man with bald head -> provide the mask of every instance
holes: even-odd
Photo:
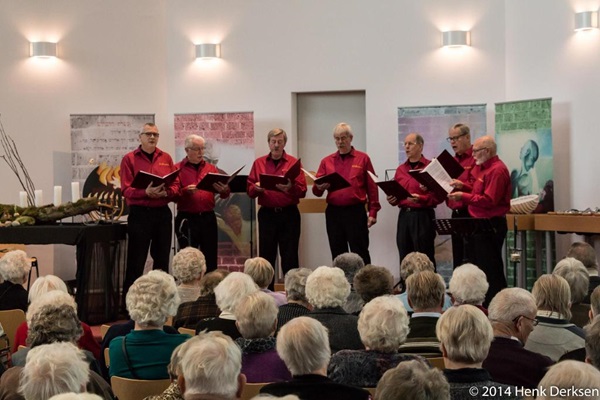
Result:
[[[473,174],[475,178],[471,192],[457,191],[449,194],[448,198],[452,200],[461,200],[467,205],[470,216],[474,218],[485,218],[489,220],[493,229],[488,232],[476,232],[468,238],[467,257],[470,262],[480,267],[485,272],[490,286],[486,296],[485,306],[501,290],[507,286],[502,255],[502,249],[507,231],[506,213],[510,210],[511,186],[510,175],[506,166],[497,155],[497,146],[492,136],[483,136],[475,141],[473,148],[473,154],[476,164]],[[460,190],[464,188],[464,182],[453,180],[453,186]]]

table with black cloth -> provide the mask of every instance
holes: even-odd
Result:
[[[75,299],[78,306],[78,315],[81,321],[91,324],[99,324],[117,319],[119,310],[120,292],[123,277],[126,248],[125,244],[127,228],[126,224],[116,223],[83,224],[79,223],[59,223],[61,224],[9,227],[0,229],[0,243],[15,243],[31,245],[52,244],[76,245],[76,290]]]

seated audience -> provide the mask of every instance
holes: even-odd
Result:
[[[248,383],[255,383],[285,381],[291,379],[291,374],[277,353],[276,346],[276,340],[273,335],[276,328],[278,309],[273,298],[264,292],[256,292],[247,296],[241,300],[236,310],[236,324],[242,336],[234,341],[242,349],[242,372],[246,377]]]
[[[181,303],[190,302],[196,300],[200,295],[200,290],[199,283],[206,271],[206,263],[205,258],[202,252],[196,248],[192,247],[186,247],[178,252],[173,258],[172,263],[172,272],[178,284],[177,288],[181,299]]]
[[[196,327],[196,334],[204,330],[211,331],[220,331],[229,336],[234,340],[242,336],[241,335],[235,323],[236,317],[234,313],[241,300],[246,296],[259,290],[257,286],[249,275],[239,272],[232,272],[225,277],[217,286],[215,289],[216,302],[221,312],[218,317],[208,318],[199,321]]]
[[[590,309],[589,316],[591,322],[596,316],[600,315],[600,290],[597,286],[597,288],[595,288],[590,297]]]
[[[589,283],[588,292],[582,303],[590,304],[590,297],[593,290],[600,285],[599,267],[595,250],[590,244],[583,242],[573,242],[566,256],[567,257],[572,257],[582,262],[588,272],[589,278]]]
[[[312,273],[312,270],[305,268],[295,268],[288,271],[285,276],[285,287],[287,299],[287,303],[279,307],[277,319],[277,332],[286,323],[290,320],[299,316],[305,315],[310,311],[311,307],[306,297],[305,289],[307,277]]]
[[[27,346],[26,341],[28,333],[28,324],[31,319],[32,312],[32,308],[36,307],[35,304],[38,299],[47,293],[54,290],[60,291],[68,294],[68,289],[63,280],[53,275],[45,275],[47,276],[38,277],[31,286],[29,293],[29,298],[30,306],[27,315],[27,321],[21,324],[17,329],[15,335],[15,340],[12,347],[12,351],[16,352],[19,346]],[[84,350],[91,352],[96,359],[100,359],[100,346],[93,334],[90,326],[85,323],[81,322],[81,326],[83,330],[83,334],[79,339],[77,343],[78,347]],[[76,302],[71,302],[76,311]]]
[[[203,399],[220,400],[229,400],[238,399],[241,395],[245,381],[244,375],[240,373],[241,367],[241,352],[239,348],[230,337],[219,332],[200,333],[188,341],[181,350],[181,359],[178,377],[178,383],[185,400],[199,400]]]
[[[582,329],[569,322],[571,315],[569,307],[571,298],[569,285],[565,279],[558,275],[544,274],[533,285],[532,294],[536,300],[538,324],[529,337],[525,345],[528,350],[548,356],[556,362],[567,353],[583,349],[585,345],[584,333]]]
[[[372,265],[368,265],[363,268],[355,275],[353,283],[354,290],[358,293],[365,304],[369,302],[377,297],[392,294],[393,284],[393,277],[387,268]]]
[[[0,310],[5,310],[20,309],[27,312],[28,302],[27,290],[22,286],[27,282],[28,275],[31,267],[31,264],[25,252],[21,250],[14,250],[6,253],[0,260]]]
[[[452,399],[484,398],[489,399],[520,399],[513,387],[493,382],[488,372],[482,368],[482,362],[487,356],[493,337],[493,329],[487,317],[478,309],[471,305],[465,305],[458,307],[453,307],[444,313],[440,318],[436,328],[437,335],[440,341],[445,365],[444,373],[450,385],[450,394]],[[473,396],[473,388],[477,389],[478,396]],[[484,397],[487,390],[489,397]]]
[[[331,347],[331,353],[346,349],[362,349],[363,347],[357,328],[358,317],[347,313],[342,307],[346,300],[350,292],[350,285],[344,275],[344,273],[340,268],[321,266],[311,273],[307,279],[306,288],[306,295],[309,302],[314,308],[307,316],[318,320],[329,330],[329,343]]]
[[[360,314],[358,322],[358,331],[366,350],[341,350],[332,356],[328,368],[328,377],[335,382],[362,387],[375,387],[385,372],[403,362],[420,358],[419,356],[400,354],[397,349],[405,341],[409,330],[408,323],[408,316],[400,300],[393,296],[381,296],[375,298],[366,304]],[[359,274],[369,267],[368,265]]]
[[[109,345],[110,366],[109,371],[110,376],[117,376],[136,379],[167,379],[169,375],[167,369],[173,349],[188,339],[190,335],[166,334],[162,328],[168,317],[175,314],[179,303],[179,295],[173,277],[160,270],[153,270],[137,279],[130,288],[126,296],[126,306],[131,317],[135,322],[134,330],[124,336],[113,339]]]
[[[596,400],[599,398],[598,393],[600,390],[600,372],[591,365],[581,362],[573,360],[569,360],[558,363],[550,368],[540,383],[538,400],[551,399],[576,400]],[[589,389],[587,394],[582,390]],[[581,388],[581,392],[576,390]]]
[[[274,270],[269,261],[261,257],[254,257],[246,260],[244,264],[244,273],[249,275],[260,289],[262,291],[273,297],[276,302],[277,306],[280,306],[287,303],[285,294],[269,290],[268,287],[273,281],[274,277]]]
[[[365,265],[363,259],[356,253],[347,252],[338,255],[334,258],[332,266],[342,269],[351,287],[350,293],[343,306],[344,310],[348,313],[358,315],[364,304],[364,302],[353,286],[354,277]]]
[[[330,347],[327,329],[318,321],[312,318],[304,317],[297,317],[283,326],[277,337],[277,351],[291,372],[293,377],[291,381],[272,383],[263,387],[259,392],[279,396],[294,394],[303,400],[321,400],[342,399],[347,400],[362,399],[366,400],[370,398],[369,392],[363,389],[333,382],[326,375],[327,368],[330,358]],[[346,279],[342,277],[347,284]]]
[[[143,400],[183,400],[183,394],[177,380],[181,370],[181,351],[186,342],[176,347],[171,355],[170,362],[167,368],[171,382],[168,388],[163,391],[160,395],[148,396]]]
[[[569,257],[559,261],[554,268],[553,273],[563,277],[568,282],[570,290],[571,296],[570,300],[571,304],[570,308],[572,316],[570,322],[582,328],[589,322],[589,318],[590,304],[582,304],[588,292],[589,282],[589,276],[587,271],[583,264],[574,258]]]
[[[587,325],[584,329],[585,335],[585,344],[586,356],[585,361],[600,370],[600,318],[594,318],[591,323]]]
[[[450,391],[448,382],[440,370],[431,367],[421,360],[413,360],[400,363],[394,368],[390,369],[386,372],[378,383],[375,396],[375,400],[450,400]]]
[[[190,329],[194,329],[197,323],[201,320],[205,318],[215,317],[219,315],[220,311],[216,303],[216,298],[214,292],[215,287],[229,274],[228,270],[218,269],[203,276],[199,284],[199,296],[196,300],[180,304],[176,315],[173,320],[173,325],[176,329],[183,327]]]
[[[494,336],[487,358],[483,361],[483,366],[490,374],[494,381],[505,384],[529,388],[535,388],[553,362],[549,357],[533,352],[524,348],[525,343],[537,324],[537,309],[533,295],[524,289],[518,288],[506,288],[495,295],[489,306],[489,319],[492,325]]]
[[[460,266],[454,269],[449,284],[449,289],[453,305],[456,306],[467,304],[473,305],[481,310],[487,315],[489,311],[483,305],[489,286],[486,275],[480,268],[473,264],[469,263]]]

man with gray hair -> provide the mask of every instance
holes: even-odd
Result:
[[[217,270],[218,229],[216,216],[214,212],[215,204],[215,193],[218,193],[222,200],[230,196],[230,190],[227,185],[220,183],[214,183],[211,191],[197,189],[197,185],[208,173],[219,173],[218,167],[204,160],[205,139],[198,135],[188,135],[185,140],[185,149],[187,156],[175,166],[180,169],[178,181],[180,195],[177,201],[177,215],[175,219],[175,226],[179,247],[184,248],[189,246],[200,249],[205,256],[207,271]]]
[[[535,299],[531,293],[521,288],[507,288],[498,293],[492,300],[488,310],[488,315],[493,328],[494,336],[487,358],[483,361],[483,366],[490,374],[494,381],[501,383],[529,388],[535,388],[545,374],[547,369],[555,363],[548,357],[524,348],[529,335],[537,324],[537,310]]]
[[[589,284],[588,293],[583,302],[589,304],[591,294],[595,288],[599,286],[600,284],[599,268],[595,249],[590,244],[583,242],[573,242],[571,245],[566,257],[572,257],[582,262],[589,274]]]
[[[332,266],[342,269],[347,279],[351,286],[351,291],[343,307],[346,312],[352,314],[359,313],[362,308],[364,303],[360,296],[353,287],[353,280],[358,271],[362,269],[365,265],[362,257],[355,253],[347,252],[341,254],[334,258]]]

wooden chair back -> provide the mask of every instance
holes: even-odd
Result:
[[[181,327],[177,329],[180,334],[187,334],[191,336],[195,336],[195,331],[196,330],[187,328]]]
[[[111,326],[111,325],[106,324],[102,324],[100,328],[101,339],[103,340],[108,330]]]
[[[246,383],[244,386],[240,400],[249,400],[256,396],[260,393],[261,388],[270,383]]]
[[[9,341],[11,348],[15,342],[15,337],[17,328],[24,322],[26,321],[25,313],[19,309],[12,310],[4,310],[0,311],[0,322]]]
[[[109,353],[109,349],[107,346],[104,350],[104,352],[105,364],[107,368],[110,367]]]
[[[113,376],[111,378],[111,386],[116,397],[120,400],[142,400],[148,396],[161,394],[170,384],[170,379],[154,380],[139,380]]]
[[[427,361],[435,368],[442,370],[445,368],[444,358],[442,357],[430,357],[432,358],[427,358]]]

